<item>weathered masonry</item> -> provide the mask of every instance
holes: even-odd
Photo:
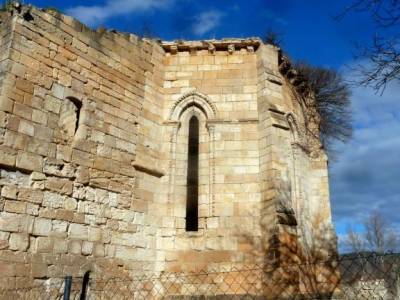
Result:
[[[89,270],[97,274],[119,275],[163,272],[184,272],[207,268],[211,265],[275,262],[280,265],[313,255],[327,256],[335,251],[336,243],[332,228],[328,188],[327,159],[318,139],[318,117],[312,105],[312,97],[303,97],[302,84],[277,47],[264,44],[258,39],[231,39],[187,42],[162,42],[138,38],[134,35],[102,30],[93,31],[72,18],[58,13],[23,6],[1,14],[0,45],[0,278],[0,284],[15,285],[24,280],[68,275],[81,276]]]

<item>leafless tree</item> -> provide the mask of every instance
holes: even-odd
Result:
[[[330,155],[332,151],[331,145],[334,140],[338,140],[346,143],[352,136],[352,123],[350,105],[350,88],[340,73],[332,69],[328,69],[312,66],[306,63],[297,63],[295,68],[306,80],[315,98],[315,106],[320,118],[319,127],[321,142]]]
[[[139,33],[138,31],[138,35],[143,38],[154,39],[158,38],[157,37],[157,35],[156,35],[153,27],[150,23],[146,22],[143,22],[142,27],[140,31]]]
[[[383,218],[377,211],[373,212],[365,223],[367,247],[372,250],[374,250],[377,252],[382,253],[390,251],[394,251],[396,248],[397,238],[394,232],[390,230],[387,224]]]
[[[350,248],[352,252],[360,253],[360,252],[364,251],[365,247],[365,243],[361,235],[353,230],[350,226],[347,231],[346,243]]]
[[[364,233],[358,233],[349,228],[347,234],[347,238],[346,242],[352,252],[361,253],[359,252],[369,251],[378,253],[382,253],[393,252],[397,250],[398,237],[390,227],[379,212],[373,211],[364,222]]]
[[[357,281],[363,281],[367,278],[377,278],[384,281],[384,284],[389,294],[394,296],[389,299],[398,299],[399,265],[398,257],[395,253],[398,249],[398,237],[378,211],[373,211],[364,222],[364,231],[360,233],[355,232],[351,229],[348,230],[347,237],[347,244],[353,258],[353,264],[343,266],[349,276]]]
[[[281,46],[283,42],[283,34],[276,31],[272,29],[268,29],[263,39],[263,41],[264,43],[273,45],[278,47],[282,47]]]
[[[352,12],[368,12],[376,26],[376,32],[372,38],[372,43],[369,45],[358,45],[357,59],[367,59],[368,64],[358,65],[356,69],[359,73],[360,77],[357,83],[366,86],[372,86],[378,92],[383,93],[387,84],[392,81],[400,81],[400,0],[357,0],[349,6],[336,18],[340,19]]]
[[[383,27],[388,27],[400,24],[400,0],[356,0],[344,9],[335,19],[341,19],[349,13],[353,11],[358,12],[368,12],[371,16],[376,24]]]

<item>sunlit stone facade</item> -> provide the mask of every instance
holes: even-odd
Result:
[[[185,42],[162,42],[138,38],[134,35],[102,30],[92,31],[71,17],[28,7],[23,7],[1,15],[0,44],[0,189],[0,242],[1,276],[6,276],[14,285],[18,278],[44,278],[69,274],[77,276],[88,270],[97,273],[128,274],[191,271],[221,264],[227,265],[270,262],[291,263],[303,257],[333,254],[336,246],[332,228],[328,186],[327,159],[318,139],[318,117],[312,106],[312,97],[300,97],[296,74],[290,68],[277,47],[264,44],[258,39],[231,39]],[[189,123],[194,117],[199,124],[192,131],[193,141],[189,142]],[[195,223],[188,231],[188,218],[196,218]],[[189,155],[190,142],[195,150]],[[189,176],[193,187],[188,189]],[[14,267],[23,262],[23,268]]]

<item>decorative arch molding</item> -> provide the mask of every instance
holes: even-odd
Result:
[[[204,215],[199,215],[199,218],[203,218],[202,226],[207,227],[206,218],[214,215],[214,194],[215,172],[215,145],[215,124],[209,124],[208,121],[215,120],[217,115],[217,108],[207,96],[195,90],[193,90],[180,96],[169,112],[168,120],[164,124],[168,126],[168,131],[170,136],[169,141],[169,162],[168,183],[169,187],[168,196],[168,201],[172,206],[176,205],[177,194],[176,193],[178,185],[179,174],[177,174],[181,158],[179,158],[178,147],[182,144],[182,140],[186,135],[182,131],[187,125],[193,115],[200,121],[200,128],[205,129],[203,137],[208,145],[208,147],[203,147],[205,152],[200,154],[203,156],[202,161],[203,165],[201,167],[209,174],[207,182],[203,182],[202,186],[208,186],[208,196],[204,198],[206,202],[201,204],[208,206],[207,210],[203,211]]]
[[[302,136],[295,115],[291,112],[284,113],[284,118],[287,124],[287,128],[290,132],[290,138],[287,145],[285,148],[285,153],[288,163],[286,174],[287,178],[284,182],[285,186],[282,190],[287,190],[287,193],[279,200],[278,213],[279,223],[292,226],[297,226],[300,220],[299,215],[300,208],[299,207],[300,200],[302,196],[300,188],[300,183],[301,179],[297,171],[300,169],[299,161],[302,157],[303,148],[302,145]]]
[[[300,137],[300,133],[296,118],[295,118],[294,114],[290,112],[285,114],[285,117],[289,127],[292,133],[294,138],[294,142],[298,142]]]
[[[286,123],[287,121],[290,130],[292,134],[292,145],[297,147],[301,149],[306,153],[309,154],[310,150],[307,144],[306,138],[303,131],[300,129],[296,118],[294,114],[291,112],[289,112],[285,114]]]
[[[170,112],[169,116],[169,120],[174,121],[178,121],[184,112],[189,108],[193,106],[197,107],[200,110],[204,113],[207,119],[215,119],[217,112],[215,105],[212,102],[207,96],[198,92],[194,90],[186,93],[181,96],[175,103]]]

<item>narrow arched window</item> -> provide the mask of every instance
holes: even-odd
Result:
[[[199,121],[194,115],[189,122],[188,152],[187,175],[187,191],[186,214],[186,231],[198,231],[198,194],[199,162]]]

